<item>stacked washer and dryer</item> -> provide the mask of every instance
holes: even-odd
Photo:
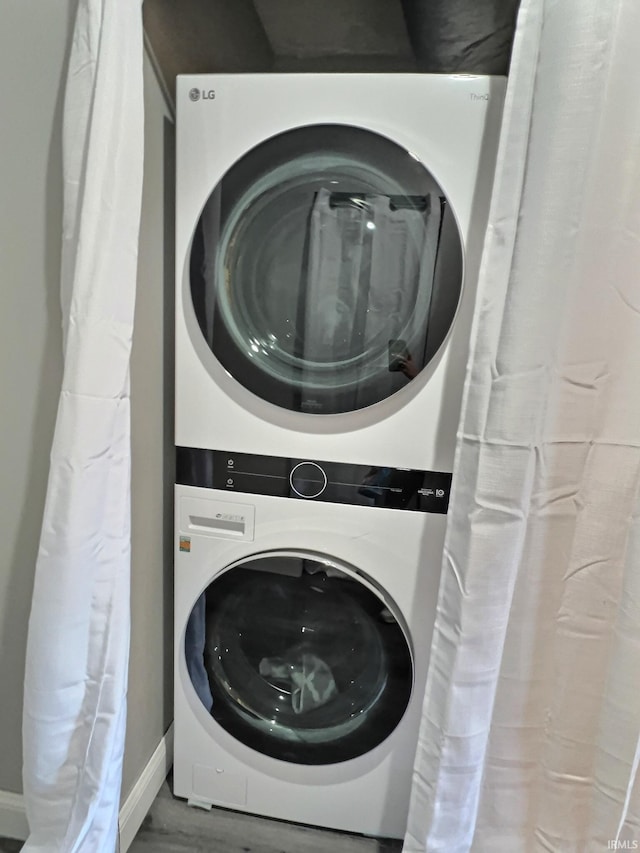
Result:
[[[200,806],[215,805],[302,823],[379,836],[403,837],[436,605],[454,452],[481,249],[487,217],[504,91],[502,77],[403,75],[209,75],[178,78],[177,169],[175,596],[175,732],[174,793]]]

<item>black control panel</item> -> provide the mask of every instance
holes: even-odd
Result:
[[[369,466],[314,460],[289,458],[181,447],[177,447],[176,482],[180,484],[240,493],[267,495],[287,498],[445,514],[448,508],[452,475],[448,473],[378,466]]]

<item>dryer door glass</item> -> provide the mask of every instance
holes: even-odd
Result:
[[[318,414],[349,412],[371,405],[401,390],[429,363],[443,342],[454,319],[462,287],[463,249],[455,218],[442,188],[422,163],[394,142],[370,131],[345,126],[323,125],[296,129],[274,137],[248,152],[229,169],[207,199],[193,236],[190,260],[190,291],[199,327],[209,347],[231,376],[255,394],[285,409]]]
[[[248,559],[225,572],[209,586],[192,611],[185,639],[186,665],[194,687],[193,701],[200,701],[215,720],[236,739],[262,753],[284,761],[314,765],[341,762],[367,753],[387,738],[402,719],[411,695],[413,680],[412,656],[407,636],[391,607],[351,570],[332,560],[300,552],[277,552]]]

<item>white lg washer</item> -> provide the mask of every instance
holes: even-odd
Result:
[[[189,76],[178,79],[177,162],[175,635],[175,724],[174,793],[201,805],[215,804],[299,822],[381,836],[403,837],[436,602],[454,450],[478,267],[487,214],[505,80],[471,75],[288,75]]]
[[[382,837],[402,837],[406,824],[411,780],[437,594],[445,515],[258,495],[231,495],[224,491],[181,486],[176,489],[175,616],[175,718],[174,793],[198,805],[216,805],[280,819]]]
[[[176,292],[176,444],[181,448],[214,449],[358,463],[451,470],[480,255],[486,222],[505,85],[504,78],[466,75],[376,74],[330,75],[250,75],[180,76],[177,83]]]

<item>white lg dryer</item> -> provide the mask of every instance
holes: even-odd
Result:
[[[462,75],[344,74],[179,76],[177,85],[176,292],[176,440],[181,460],[190,465],[190,448],[451,471],[480,255],[485,230],[504,90],[504,78]]]

